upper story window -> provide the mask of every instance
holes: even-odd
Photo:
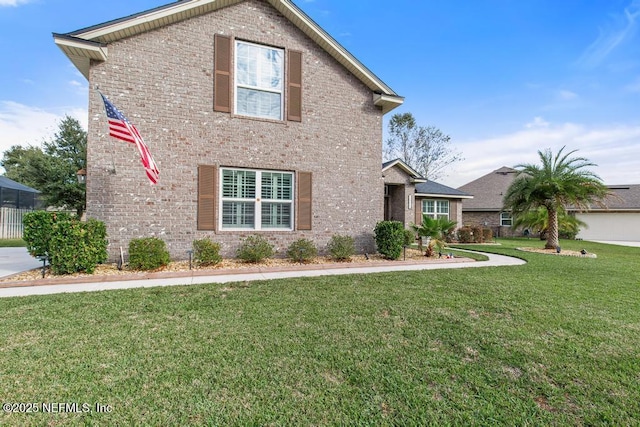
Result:
[[[442,218],[449,219],[449,200],[422,200],[422,212],[435,219]]]
[[[279,120],[283,120],[284,102],[284,50],[240,41],[236,41],[235,80],[235,113],[241,115]]]

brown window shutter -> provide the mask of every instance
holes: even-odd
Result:
[[[312,230],[312,172],[298,172],[298,186],[297,196],[298,200],[297,217],[297,230]]]
[[[287,104],[287,119],[291,121],[302,122],[302,52],[296,51],[288,51],[288,71]]]
[[[216,189],[217,167],[208,165],[198,165],[198,198],[197,221],[197,229],[201,230],[216,231],[216,226],[215,210],[216,204]]]
[[[214,39],[214,111],[227,112],[231,112],[231,68],[232,64],[231,55],[231,37],[215,34]]]

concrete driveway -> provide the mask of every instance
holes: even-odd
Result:
[[[24,247],[20,247],[16,248],[12,247],[10,248],[0,248],[0,277],[4,277],[43,266],[42,262],[31,256]]]
[[[636,241],[596,241],[594,242],[616,245],[628,246],[635,247],[640,247],[640,242]]]

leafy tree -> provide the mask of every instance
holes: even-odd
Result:
[[[586,209],[593,203],[603,205],[603,200],[610,193],[597,175],[585,168],[597,166],[584,157],[571,157],[577,150],[563,153],[566,147],[562,147],[554,156],[550,149],[538,152],[542,165],[528,164],[520,164],[515,167],[518,171],[515,179],[507,190],[503,200],[504,210],[511,211],[513,216],[517,217],[529,211],[544,207],[548,217],[548,230],[545,248],[554,248],[558,246],[558,213],[565,211],[570,206],[580,209]]]
[[[536,209],[525,212],[514,219],[513,226],[515,228],[521,227],[530,229],[533,232],[539,234],[541,240],[546,240],[547,236],[549,216],[545,207],[541,206]],[[587,226],[584,222],[579,220],[575,215],[569,215],[564,209],[558,210],[558,232],[559,236],[565,236],[573,238],[577,235],[581,227]]]
[[[41,191],[46,205],[75,210],[79,218],[85,210],[85,185],[77,182],[77,171],[86,167],[86,150],[87,134],[76,119],[65,116],[52,140],[43,144],[44,150],[38,147],[28,147],[14,146],[4,152],[1,164],[5,169],[5,176]]]
[[[434,252],[434,246],[440,251],[446,246],[445,237],[455,228],[457,223],[446,218],[442,217],[435,219],[423,213],[422,224],[418,226],[414,224],[410,227],[416,232],[419,237],[425,237],[429,238],[428,246],[425,255],[432,256]],[[420,249],[422,252],[422,239],[420,239]]]
[[[446,176],[446,167],[455,162],[462,160],[461,154],[450,146],[450,137],[434,126],[423,127],[417,125],[416,121],[411,113],[399,113],[392,116],[389,123],[389,135],[383,152],[385,160],[401,159],[421,174],[426,178],[433,180]]]

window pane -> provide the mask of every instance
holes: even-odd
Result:
[[[224,228],[242,228],[253,229],[255,226],[255,204],[252,202],[239,202],[223,201],[222,206],[222,223]]]
[[[288,229],[292,228],[291,203],[262,203],[262,228],[281,228]]]
[[[281,118],[281,101],[282,97],[280,93],[265,92],[257,90],[237,87],[237,99],[236,106],[238,114],[253,116],[270,118],[278,120]]]
[[[223,169],[222,197],[229,198],[239,198],[250,199],[255,198],[256,192],[256,173],[252,171],[231,170]]]
[[[271,118],[279,120],[282,118],[282,95],[284,83],[284,50],[277,49],[240,42],[236,42],[236,59],[236,113],[259,117]]]
[[[447,201],[438,201],[437,204],[438,213],[441,214],[447,214],[448,216],[449,210],[449,202]]]
[[[431,214],[435,213],[435,205],[434,201],[430,200],[424,200],[423,203],[423,213]]]
[[[282,173],[262,172],[261,189],[261,194],[263,199],[274,200],[292,200],[293,196],[292,174],[286,173]]]

